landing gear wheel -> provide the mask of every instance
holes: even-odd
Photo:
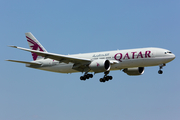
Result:
[[[103,82],[103,79],[101,77],[99,81],[102,82]]]
[[[81,75],[80,80],[84,80],[85,82],[86,79],[83,75],[82,77]]]
[[[106,80],[104,81],[109,81],[109,76],[108,76],[104,78]]]
[[[88,73],[84,74],[84,76],[82,76],[81,75],[80,80],[84,80],[85,82],[85,80],[93,77],[93,74],[86,74]]]
[[[112,80],[114,78],[111,76],[109,76],[109,79]]]
[[[161,74],[164,72],[161,70],[159,70],[158,73]]]
[[[84,76],[86,79],[89,79],[89,74],[88,74]]]
[[[93,76],[93,74],[89,74],[89,77],[92,78]]]
[[[100,78],[99,82],[100,81],[101,82],[105,82],[105,79],[104,78]]]

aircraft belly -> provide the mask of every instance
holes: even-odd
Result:
[[[140,67],[154,66],[159,65],[163,63],[165,63],[168,61],[162,61],[162,59],[156,60],[158,59],[152,58],[148,58],[150,59],[144,59],[138,60],[140,59],[135,60],[137,59],[131,60],[125,60],[117,64],[115,64],[111,66],[111,70],[124,69],[125,68]]]
[[[111,70],[115,70],[122,69],[126,68],[133,67],[141,66],[142,64],[143,63],[136,60],[126,60],[124,61],[123,61],[117,64],[115,64],[111,66]]]
[[[150,66],[154,66],[159,65],[161,64],[170,62],[172,59],[168,58],[158,57],[160,58],[156,57],[154,58],[148,59],[145,61],[146,65]]]
[[[80,72],[73,69],[72,68],[73,64],[59,64],[57,65],[46,67],[42,67],[38,69],[54,72],[63,73],[69,73]]]

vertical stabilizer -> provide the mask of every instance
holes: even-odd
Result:
[[[44,52],[48,52],[46,50],[40,43],[33,35],[31,32],[27,32],[29,33],[25,33],[27,40],[29,46],[31,50],[35,50]],[[40,56],[39,57],[36,53],[32,53],[33,60],[35,61],[40,59],[44,59],[44,57]]]

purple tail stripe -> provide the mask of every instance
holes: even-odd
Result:
[[[39,47],[39,51],[45,52],[44,51],[36,42],[33,42],[35,41],[30,38],[26,36],[28,42],[29,42],[34,45],[30,46],[32,49],[33,50],[38,50]],[[31,51],[33,58],[34,62],[37,58],[39,56],[35,53],[32,53]]]

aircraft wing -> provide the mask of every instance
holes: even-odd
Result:
[[[15,46],[8,46],[11,47],[19,49],[26,51],[35,53],[40,56],[42,56],[46,58],[48,58],[62,62],[66,63],[70,63],[69,62],[78,64],[81,63],[87,63],[91,62],[91,59],[82,58],[72,57],[67,55],[55,54],[56,53],[43,52],[29,49]]]

